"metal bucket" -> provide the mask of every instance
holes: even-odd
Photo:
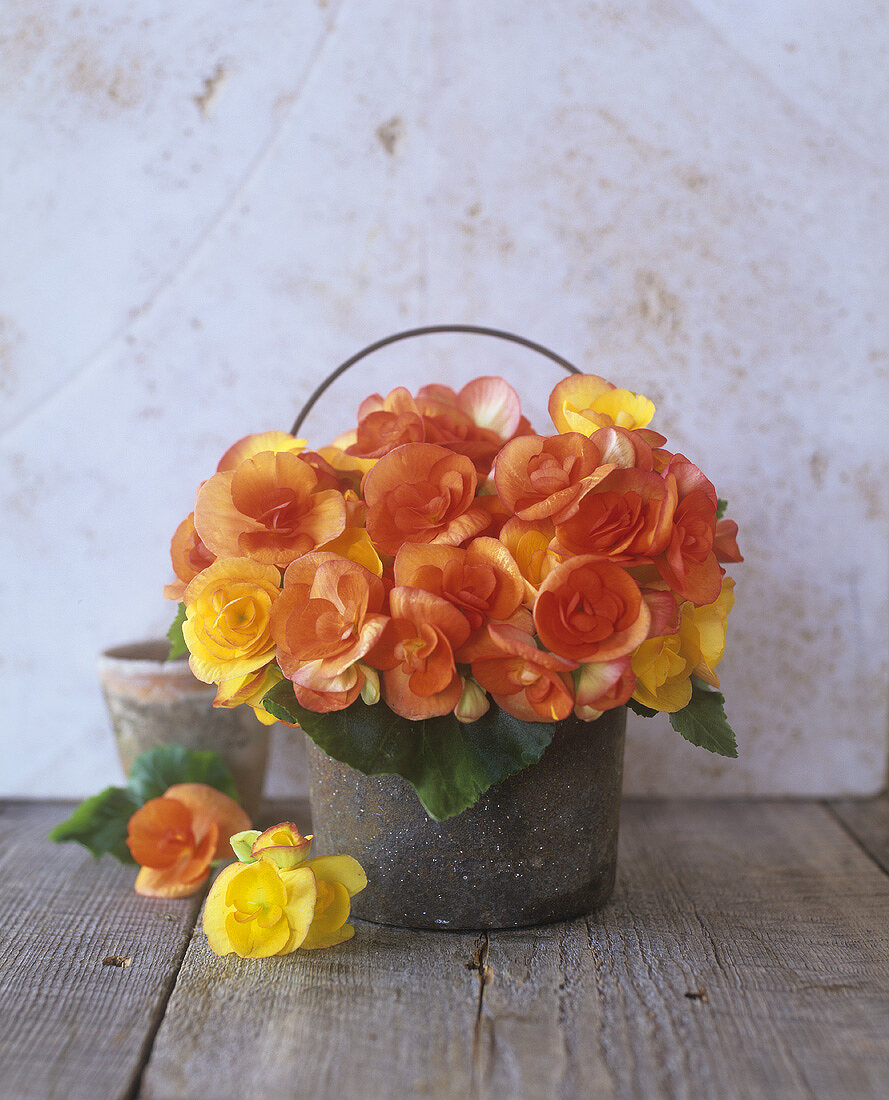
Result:
[[[588,723],[572,717],[556,725],[553,740],[540,761],[487,791],[474,806],[455,817],[438,823],[428,818],[412,787],[397,776],[366,776],[327,756],[307,737],[315,852],[351,854],[364,865],[370,885],[353,900],[353,915],[373,922],[415,928],[466,930],[528,926],[577,917],[603,906],[612,891],[615,875],[627,708],[619,707]]]

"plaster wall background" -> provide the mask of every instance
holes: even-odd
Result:
[[[582,367],[649,395],[659,407],[655,426],[708,473],[741,525],[744,551],[722,679],[742,758],[728,763],[686,744],[662,721],[631,719],[626,788],[633,793],[869,794],[884,785],[887,750],[887,377],[889,373],[887,165],[889,19],[880,0],[668,0],[400,3],[384,0],[191,1],[25,0],[4,4],[0,34],[0,395],[0,760],[0,794],[82,795],[120,778],[93,663],[104,646],[164,632],[172,609],[160,599],[170,535],[226,446],[247,432],[286,426],[321,376],[363,344],[396,329],[449,320],[503,326],[548,344]],[[405,380],[462,382],[479,373],[504,373],[517,386],[539,431],[556,367],[491,342],[442,338],[397,347],[339,382],[304,428],[319,445],[352,423],[360,397]],[[282,795],[298,782],[296,756],[282,736],[269,787]]]

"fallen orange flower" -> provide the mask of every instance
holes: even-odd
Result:
[[[198,783],[172,785],[161,797],[149,800],[131,816],[128,827],[127,844],[133,857],[141,866],[135,885],[136,892],[145,896],[164,897],[185,897],[196,892],[208,876],[211,863],[217,860],[234,857],[228,836],[248,828],[250,823],[246,813],[232,798],[213,788]]]

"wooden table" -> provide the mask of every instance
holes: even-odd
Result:
[[[107,858],[98,863],[78,847],[49,845],[45,835],[70,809],[58,803],[0,803],[0,1096],[3,1100],[147,1098],[371,1098],[660,1098],[889,1097],[889,798],[860,803],[630,801],[624,805],[618,884],[611,904],[588,919],[530,930],[484,934],[422,933],[358,923],[356,939],[337,949],[253,962],[213,956],[199,927],[200,898],[173,901],[142,899],[132,891],[134,872]],[[270,820],[293,816],[293,805],[269,807]],[[296,820],[308,827],[304,805]]]

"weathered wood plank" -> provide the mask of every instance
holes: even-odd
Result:
[[[632,1098],[881,1097],[889,1096],[889,882],[820,805],[776,803],[635,803],[625,806],[618,887],[612,904],[592,918],[539,931],[491,932],[488,961],[494,974],[484,993],[477,1088],[481,1097],[586,1096]]]
[[[52,845],[45,837],[72,809],[61,803],[0,803],[0,1002],[3,1006],[3,1025],[0,1029],[0,1096],[18,1100],[93,1100],[126,1097],[133,1088],[174,980],[200,904],[200,898],[171,901],[141,898],[132,891],[136,872],[107,857],[98,862],[76,845]],[[127,966],[102,965],[108,955],[132,960]]]
[[[828,807],[843,823],[870,855],[885,871],[889,874],[889,793],[884,793],[874,798],[863,800],[841,800],[828,802]]]
[[[475,936],[414,932],[356,922],[357,936],[347,944],[327,951],[298,952],[286,957],[252,961],[212,955],[201,932],[195,933],[157,1038],[139,1095],[146,1100],[176,1100],[211,1094],[219,1100],[255,1095],[380,1100],[402,1097],[467,1097],[470,1087],[472,1042],[478,992],[477,979],[467,968]]]

